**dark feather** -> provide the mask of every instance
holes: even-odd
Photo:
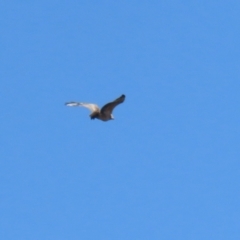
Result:
[[[124,102],[125,98],[125,95],[121,95],[121,96],[112,102],[108,103],[101,108],[101,113],[104,114],[111,114],[114,108],[118,105]]]

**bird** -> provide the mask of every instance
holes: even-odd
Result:
[[[96,104],[91,103],[73,102],[75,101],[70,102],[66,102],[65,105],[71,107],[77,107],[81,106],[89,109],[91,112],[90,116],[91,120],[98,119],[103,121],[114,120],[114,117],[112,113],[115,107],[120,104],[124,102],[125,98],[125,96],[123,93],[121,96],[113,101],[106,104],[100,109]]]

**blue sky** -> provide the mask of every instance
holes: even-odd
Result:
[[[239,112],[240,100],[240,47],[239,18],[240,4],[236,1],[72,1],[54,0],[27,1],[1,1],[0,6],[0,77],[1,135],[0,154],[0,238],[6,240],[79,239],[118,240],[172,239],[185,240],[240,239],[240,148],[240,116]],[[71,100],[97,103],[101,106],[121,95],[126,94],[126,102],[114,110],[115,121],[90,121],[88,109],[64,107],[64,103]]]

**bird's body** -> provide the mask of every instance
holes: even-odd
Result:
[[[119,104],[123,103],[125,99],[125,95],[121,95],[121,96],[112,102],[108,103],[101,108],[101,109],[95,104],[88,103],[74,102],[68,102],[64,105],[69,106],[82,106],[87,108],[91,111],[90,118],[93,119],[97,118],[98,119],[104,121],[113,120],[114,118],[112,114],[114,108]]]

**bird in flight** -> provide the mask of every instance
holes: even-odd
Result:
[[[113,120],[114,118],[112,114],[113,111],[116,106],[124,102],[125,98],[125,95],[121,95],[120,97],[115,100],[104,105],[101,109],[95,104],[90,103],[74,102],[69,102],[65,103],[66,106],[75,107],[81,106],[84,107],[88,108],[91,112],[90,117],[91,119],[95,119],[96,118],[103,121]]]

